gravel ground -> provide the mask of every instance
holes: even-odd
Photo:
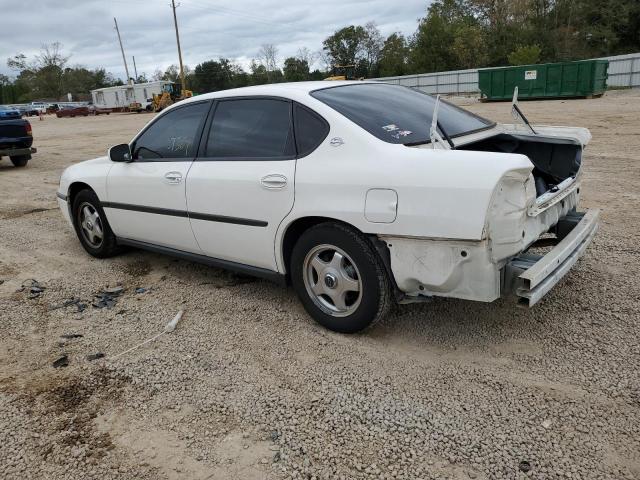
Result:
[[[601,230],[585,257],[543,303],[530,310],[517,309],[511,300],[485,304],[439,299],[427,304],[400,307],[387,321],[362,335],[344,336],[321,329],[310,320],[290,289],[145,252],[132,251],[109,261],[87,256],[57,210],[54,197],[60,171],[69,164],[102,154],[109,145],[127,141],[151,116],[128,114],[32,122],[38,153],[25,169],[15,169],[4,159],[0,169],[0,479],[96,479],[476,479],[515,478],[640,479],[640,351],[637,320],[640,309],[640,281],[632,269],[639,261],[640,91],[608,93],[603,99],[522,103],[532,122],[590,127],[594,139],[586,155],[582,205],[604,209]],[[509,121],[509,104],[482,104],[462,98],[455,101],[498,121]],[[164,326],[181,308],[186,312],[176,330],[115,359],[110,358],[161,332]],[[125,288],[111,309],[91,307],[96,293],[119,284]],[[28,279],[36,279],[45,290],[34,298],[20,286]],[[51,363],[66,354],[69,366],[55,369]],[[108,357],[90,362],[86,355],[102,352]],[[76,303],[63,306],[72,298],[88,306],[80,313]]]

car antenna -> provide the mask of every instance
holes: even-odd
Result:
[[[512,108],[511,113],[514,119],[520,119],[524,124],[528,126],[531,131],[535,136],[537,133],[532,126],[524,114],[521,110],[518,105],[518,89],[517,85],[514,89],[514,92],[512,102]]]
[[[440,100],[440,95],[437,94],[434,108],[432,117],[432,121],[430,129],[430,138],[433,149],[436,149],[436,143],[439,143],[443,145],[445,149],[447,148],[445,145],[444,140],[438,131],[442,132],[448,144],[449,149],[455,149],[455,146],[449,136],[438,121],[438,115]]]

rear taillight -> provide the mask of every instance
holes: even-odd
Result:
[[[26,124],[25,126],[26,130],[26,134],[30,136],[32,136],[32,128],[31,124],[27,121],[25,119]]]

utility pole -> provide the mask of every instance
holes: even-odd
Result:
[[[124,51],[117,22],[116,18],[114,16],[115,29],[116,29],[122,55],[125,68],[126,76],[127,76],[126,80],[126,84],[129,84],[130,80],[130,78],[128,68]]]
[[[182,86],[183,93],[186,88],[185,78],[184,73],[182,57],[180,43],[177,20],[175,0],[171,0],[171,5],[173,12],[174,21],[179,58],[180,74]],[[182,91],[181,94],[182,97]]]
[[[135,84],[138,80],[138,77],[136,65],[135,60],[135,56],[132,56],[134,69],[134,76],[135,74],[134,82]]]

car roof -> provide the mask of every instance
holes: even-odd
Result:
[[[202,100],[234,96],[257,96],[261,95],[268,96],[287,96],[292,93],[299,94],[309,93],[316,90],[338,86],[368,83],[380,83],[378,82],[350,81],[306,81],[302,82],[296,82],[280,83],[260,85],[217,91],[192,97],[193,100]]]

